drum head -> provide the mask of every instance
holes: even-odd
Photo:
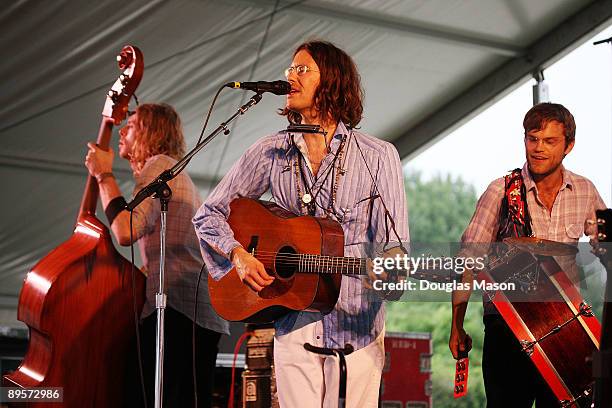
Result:
[[[552,256],[560,256],[575,255],[578,251],[576,246],[554,241],[533,237],[521,237],[517,238],[512,237],[503,239],[503,242],[522,251],[528,252],[535,255]]]

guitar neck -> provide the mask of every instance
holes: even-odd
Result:
[[[283,254],[286,261],[292,263],[300,273],[310,273],[354,275],[359,276],[368,274],[367,262],[367,258],[347,257],[337,257],[314,254]],[[450,282],[454,279],[452,270],[447,270],[425,265],[417,269],[411,262],[408,266],[409,271],[409,277],[420,280],[426,280],[436,282]]]

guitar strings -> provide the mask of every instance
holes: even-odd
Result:
[[[339,257],[314,254],[306,254],[280,253],[272,251],[255,251],[254,254],[257,259],[264,262],[277,261],[284,261],[287,265],[310,268],[331,267],[332,271],[324,271],[319,273],[343,273],[336,270],[351,268],[352,270],[347,274],[361,274],[363,269],[366,265],[366,259],[353,257]],[[438,272],[447,272],[445,271],[440,271],[439,268],[431,268],[427,267],[420,267],[418,271],[412,271],[412,274],[419,274],[419,271]],[[299,271],[302,272],[313,272],[317,273],[320,271]],[[415,267],[411,262],[409,268]],[[313,256],[318,258],[308,258],[308,256]],[[354,270],[358,267],[358,271]]]
[[[282,253],[271,251],[255,251],[254,253],[256,258],[261,259],[278,259],[282,260],[293,259],[301,259],[307,262],[336,262],[352,264],[353,263],[364,263],[367,261],[362,258],[352,257],[332,256],[316,254],[299,253],[301,254],[293,253]],[[309,256],[318,257],[318,259],[308,259]],[[413,266],[411,262],[409,262],[409,266]]]
[[[324,256],[313,254],[311,255],[318,257],[318,259],[308,258],[309,254],[277,254],[273,252],[270,252],[266,254],[259,252],[255,252],[255,257],[259,259],[267,259],[296,260],[300,260],[308,262],[335,262],[349,264],[365,263],[365,260],[357,258],[341,257]]]
[[[299,271],[302,272],[325,273],[342,273],[336,269],[352,268],[351,274],[361,274],[363,265],[365,267],[365,260],[359,258],[339,257],[326,256],[317,254],[302,254],[280,253],[268,251],[254,251],[256,259],[264,261],[280,260],[289,265],[310,268],[314,267],[318,268],[326,266],[331,266],[331,270],[319,271]],[[320,257],[319,259],[307,259],[308,255]]]
[[[283,257],[256,257],[256,259],[261,260],[267,261],[274,260],[279,260],[288,262],[292,262],[297,264],[301,263],[308,264],[319,264],[323,265],[326,264],[331,266],[342,267],[357,267],[362,266],[366,263],[362,261],[352,262],[334,262],[333,265],[331,260],[312,260],[289,257],[281,258]]]
[[[366,259],[346,257],[335,257],[316,254],[302,254],[280,253],[269,251],[254,251],[256,259],[264,262],[279,260],[283,261],[288,265],[299,267],[303,267],[306,269],[314,268],[318,270],[305,270],[295,271],[298,273],[318,273],[335,274],[358,275],[363,275],[367,272],[363,269],[366,263]],[[318,259],[300,259],[300,257],[310,255],[321,257]],[[422,274],[417,271],[412,271],[412,278]],[[426,276],[430,278],[434,278],[438,275],[432,274]],[[430,268],[421,268],[420,271],[427,270]],[[437,268],[431,268],[435,271],[439,271]],[[338,262],[334,263],[335,260],[341,260]],[[352,268],[352,270],[345,270],[348,268]],[[325,268],[323,271],[318,268]]]

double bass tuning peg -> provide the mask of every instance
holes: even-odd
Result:
[[[114,102],[116,103],[118,99],[119,93],[116,91],[111,89],[108,93],[108,97]]]
[[[123,70],[129,66],[132,63],[133,59],[133,55],[129,52],[126,50],[122,50],[122,51],[116,58],[117,61],[120,69]]]

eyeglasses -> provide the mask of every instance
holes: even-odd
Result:
[[[287,77],[288,78],[291,73],[295,71],[298,76],[302,76],[303,75],[309,71],[314,72],[320,72],[311,68],[306,65],[296,65],[298,66],[293,66],[289,67],[284,71],[285,77]]]
[[[543,142],[544,146],[550,147],[554,147],[555,146],[561,142],[564,141],[564,137],[551,137],[541,138],[534,136],[530,135],[526,135],[525,138],[528,144],[532,145],[536,145],[541,141]]]

